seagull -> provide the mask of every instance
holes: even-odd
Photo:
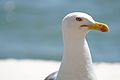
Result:
[[[105,24],[103,23],[97,22],[89,15],[85,13],[81,12],[73,12],[68,14],[63,18],[62,25],[63,40],[64,44],[64,52],[60,68],[59,67],[59,71],[53,73],[47,76],[44,80],[96,80],[96,77],[93,69],[93,65],[91,56],[90,52],[89,47],[86,40],[86,35],[89,31],[93,30],[97,30],[103,32],[107,32],[109,31],[109,27]]]

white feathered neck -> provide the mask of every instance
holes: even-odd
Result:
[[[56,80],[95,80],[95,78],[93,77],[95,77],[94,73],[92,69],[92,61],[91,56],[87,42],[85,37],[87,32],[85,31],[81,32],[81,31],[76,32],[72,31],[72,32],[65,27],[65,25],[63,25],[63,34],[64,48],[64,52],[62,62],[57,76]]]

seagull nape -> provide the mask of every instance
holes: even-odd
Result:
[[[93,65],[89,48],[87,43],[86,38],[85,39],[87,33],[92,30],[97,30],[103,32],[108,32],[109,30],[108,26],[105,24],[97,22],[89,15],[85,13],[79,12],[74,12],[69,14],[64,17],[62,23],[62,27],[64,47],[64,52],[60,68],[58,72],[53,73],[48,76],[45,80],[96,80],[96,77],[93,70]]]

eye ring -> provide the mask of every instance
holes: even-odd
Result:
[[[83,19],[79,17],[76,17],[76,21],[82,21]]]

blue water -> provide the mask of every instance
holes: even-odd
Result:
[[[96,20],[108,24],[110,28],[110,32],[108,33],[101,33],[97,31],[93,31],[89,33],[87,37],[91,51],[94,63],[95,62],[101,62],[105,61],[110,62],[120,62],[120,36],[119,38],[120,30],[120,26],[119,28],[120,22],[120,4],[119,6],[120,1],[119,0],[113,1],[115,0],[70,0],[22,0],[0,0],[0,59],[12,58],[19,59],[44,59],[61,60],[63,50],[63,46],[61,28],[61,22],[63,17],[67,14],[71,12],[78,11],[80,11],[88,13]]]

